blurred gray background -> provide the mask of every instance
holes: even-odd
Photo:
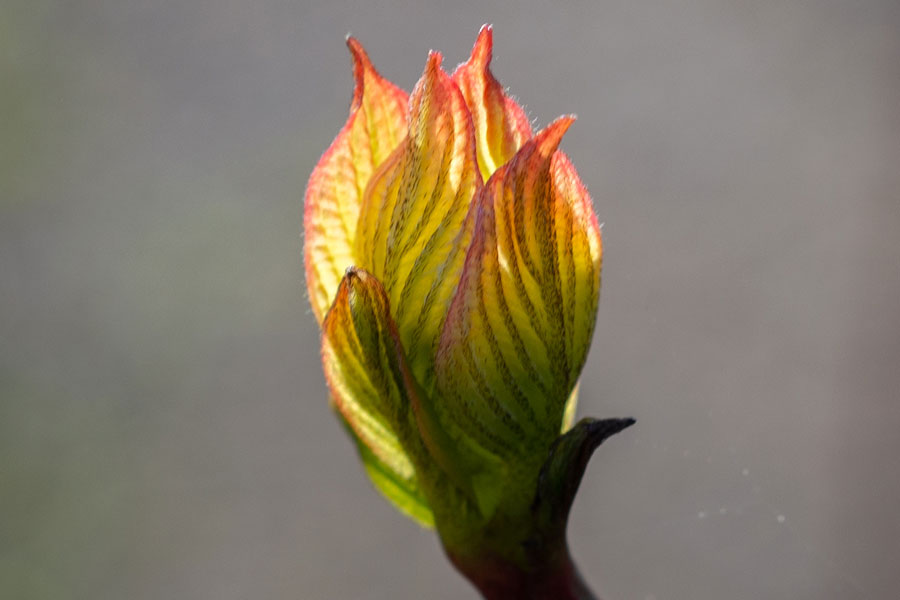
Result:
[[[583,380],[581,414],[637,417],[638,425],[600,448],[585,478],[570,525],[572,549],[585,575],[606,600],[723,599],[886,599],[898,597],[900,554],[900,3],[893,1],[486,2],[96,1],[4,0],[0,19],[0,597],[14,599],[476,599],[444,559],[435,537],[399,515],[372,490],[328,405],[318,355],[318,331],[305,297],[301,257],[301,202],[307,176],[346,118],[352,85],[345,33],[358,35],[383,73],[408,90],[419,76],[429,47],[444,51],[448,70],[466,58],[481,23],[495,24],[495,71],[541,127],[563,112],[580,115],[563,144],[591,191],[605,234],[604,287],[594,343]]]

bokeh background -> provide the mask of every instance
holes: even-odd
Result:
[[[447,69],[466,58],[481,23],[495,24],[495,73],[521,99],[538,126],[572,111],[580,116],[563,143],[592,193],[605,234],[604,287],[594,343],[583,378],[581,415],[638,417],[638,425],[600,448],[585,478],[570,526],[574,554],[587,578],[605,599],[895,599],[900,578],[900,24],[900,2],[880,1],[412,2],[267,0],[105,1],[4,0],[0,19],[0,597],[14,599],[474,599],[476,595],[445,561],[435,537],[400,516],[372,490],[326,402],[315,321],[308,307],[302,273],[301,204],[306,176],[345,120],[352,87],[345,33],[360,37],[383,74],[410,90],[430,48],[444,50]]]

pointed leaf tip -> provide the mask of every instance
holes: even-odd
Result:
[[[575,115],[564,115],[555,120],[535,136],[534,141],[540,154],[548,156],[556,151],[565,134],[575,121]]]
[[[532,508],[547,533],[553,535],[563,535],[572,504],[589,461],[593,453],[600,444],[613,435],[633,425],[636,421],[632,418],[597,419],[585,418],[580,421],[568,432],[558,438],[551,447],[546,461],[541,469],[534,501]]]
[[[479,66],[480,68],[485,69],[489,67],[492,57],[493,38],[491,25],[486,24],[482,26],[472,50],[470,62]]]
[[[428,56],[426,64],[426,68],[425,73],[435,73],[441,67],[443,59],[443,54],[439,51],[429,50]]]
[[[350,282],[356,279],[360,279],[365,276],[365,272],[355,266],[351,265],[346,268],[345,273],[345,278]]]
[[[321,323],[334,298],[345,268],[355,262],[352,253],[357,221],[364,191],[374,170],[383,163],[406,135],[407,94],[384,78],[377,72],[359,41],[348,35],[346,42],[352,57],[355,84],[348,118],[338,135],[316,165],[308,182],[304,205],[304,260],[309,297],[316,318]]]
[[[532,135],[530,124],[524,111],[518,103],[505,93],[504,89],[490,71],[493,45],[492,26],[484,25],[480,30],[469,59],[457,67],[452,76],[463,95],[475,126],[478,148],[478,162],[483,179],[487,180],[494,171],[507,162]]]
[[[362,102],[364,90],[365,77],[366,71],[376,72],[364,48],[360,42],[349,34],[346,38],[346,43],[351,54],[353,65],[353,75],[355,84],[351,106],[351,112],[358,110]]]
[[[410,123],[414,121],[412,113],[416,110],[415,106],[416,100],[415,98],[417,90],[421,89],[424,96],[428,96],[435,87],[439,89],[441,93],[445,93],[446,83],[443,81],[449,77],[442,68],[443,56],[441,52],[433,50],[429,50],[424,71],[419,81],[413,89],[410,107],[410,114],[408,117]]]
[[[421,484],[413,464],[421,462],[424,451],[412,422],[411,405],[417,401],[416,391],[409,377],[403,349],[390,313],[389,302],[380,281],[361,269],[348,268],[339,285],[335,300],[323,321],[322,357],[324,369],[335,407],[356,441],[368,473],[376,487],[405,512],[426,525],[431,521],[430,510],[421,490]]]
[[[584,419],[581,423],[585,423],[586,435],[586,439],[591,452],[592,452],[607,439],[612,436],[635,424],[637,420],[630,418],[617,418],[596,420],[594,419]]]
[[[345,42],[354,58],[358,56],[368,59],[368,56],[361,43],[349,32],[345,37]]]

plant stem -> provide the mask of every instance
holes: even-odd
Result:
[[[526,570],[496,561],[480,561],[476,564],[460,560],[451,555],[450,559],[459,571],[470,580],[486,600],[600,600],[587,586],[570,557],[568,549],[564,547],[564,552],[551,564],[536,565],[533,569]]]
[[[566,539],[567,522],[572,504],[591,455],[604,440],[634,424],[634,419],[588,419],[581,421],[554,442],[537,478],[537,486],[528,512],[523,518],[512,521],[495,523],[493,530],[484,532],[482,539],[469,548],[476,548],[474,553],[457,552],[445,547],[451,562],[481,593],[486,600],[598,600],[582,579],[572,560]],[[504,540],[514,540],[512,544],[498,543]]]

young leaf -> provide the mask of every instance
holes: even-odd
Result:
[[[307,186],[304,217],[306,282],[313,311],[320,324],[334,297],[345,269],[354,264],[352,248],[363,195],[372,173],[401,142],[406,133],[407,94],[379,75],[359,42],[351,37],[346,41],[353,57],[355,88],[349,116],[344,126],[313,170]]]
[[[436,362],[437,383],[446,415],[465,429],[476,433],[477,442],[493,452],[507,456],[531,452],[558,434],[566,402],[574,388],[589,347],[599,293],[601,250],[599,229],[590,206],[590,199],[567,158],[555,149],[573,119],[562,117],[525,144],[512,160],[494,174],[477,199],[476,225],[462,277],[443,330]]]
[[[322,354],[324,370],[332,393],[333,403],[356,441],[368,473],[378,488],[402,510],[426,524],[433,520],[414,467],[416,458],[421,464],[423,450],[413,424],[412,397],[415,392],[410,384],[406,362],[383,288],[373,277],[361,270],[350,268],[342,280],[333,305],[326,315],[323,326]]]
[[[490,70],[493,44],[491,26],[485,24],[480,31],[469,60],[458,67],[451,77],[459,86],[471,114],[475,128],[479,168],[483,177],[486,181],[495,170],[507,162],[533,134],[524,110],[514,99],[507,95]]]
[[[457,86],[441,68],[441,54],[431,53],[424,74],[410,97],[409,133],[405,142],[374,175],[363,200],[356,240],[356,264],[370,271],[385,287],[413,373],[427,390],[432,379],[434,350],[450,300],[458,280],[470,234],[465,218],[473,196],[483,186],[477,166],[473,126],[464,100]]]

